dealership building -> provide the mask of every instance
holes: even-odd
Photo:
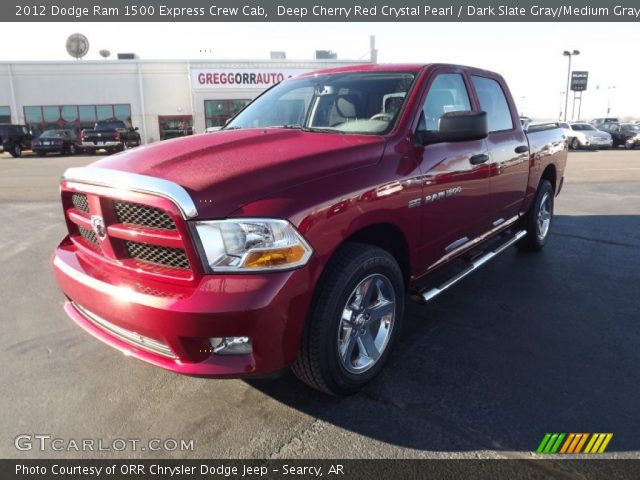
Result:
[[[135,58],[124,60],[37,62],[0,62],[0,123],[28,124],[35,134],[51,128],[70,128],[78,131],[92,127],[97,120],[118,118],[138,128],[143,144],[196,132],[203,132],[208,127],[220,126],[236,112],[267,88],[284,79],[297,74],[314,70],[363,63],[336,59],[299,61],[281,59],[257,61],[159,60],[141,60]]]

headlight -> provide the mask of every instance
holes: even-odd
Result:
[[[250,272],[279,270],[295,268],[306,264],[312,253],[312,249],[306,241],[290,223],[284,220],[270,219],[233,219],[229,220],[195,222],[195,227],[198,234],[205,258],[206,267],[216,272]]]

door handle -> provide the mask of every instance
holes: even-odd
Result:
[[[521,154],[519,153],[525,153],[529,151],[529,147],[526,145],[520,145],[515,148],[515,153]]]
[[[472,165],[478,165],[487,162],[490,158],[488,154],[478,154],[471,156],[469,160]]]

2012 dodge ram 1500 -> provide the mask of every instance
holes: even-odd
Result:
[[[334,395],[355,392],[378,374],[389,357],[402,321],[406,290],[427,302],[513,243],[528,252],[542,249],[550,233],[555,195],[561,190],[567,151],[566,138],[556,124],[540,125],[523,132],[511,94],[501,76],[482,69],[443,64],[423,65],[366,65],[314,72],[283,81],[257,98],[219,132],[144,146],[65,173],[61,183],[62,202],[69,233],[56,250],[53,261],[57,279],[67,299],[65,309],[69,316],[94,336],[132,356],[178,373],[217,377],[232,377],[272,373],[290,365],[302,381]]]

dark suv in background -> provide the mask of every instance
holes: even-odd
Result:
[[[6,151],[16,158],[22,156],[22,151],[31,149],[31,142],[33,138],[32,134],[28,127],[24,125],[12,124],[0,124],[0,153],[5,152]]]
[[[610,134],[613,140],[613,147],[623,146],[627,149],[631,149],[640,146],[640,125],[632,123],[606,123],[598,126],[598,129]]]

